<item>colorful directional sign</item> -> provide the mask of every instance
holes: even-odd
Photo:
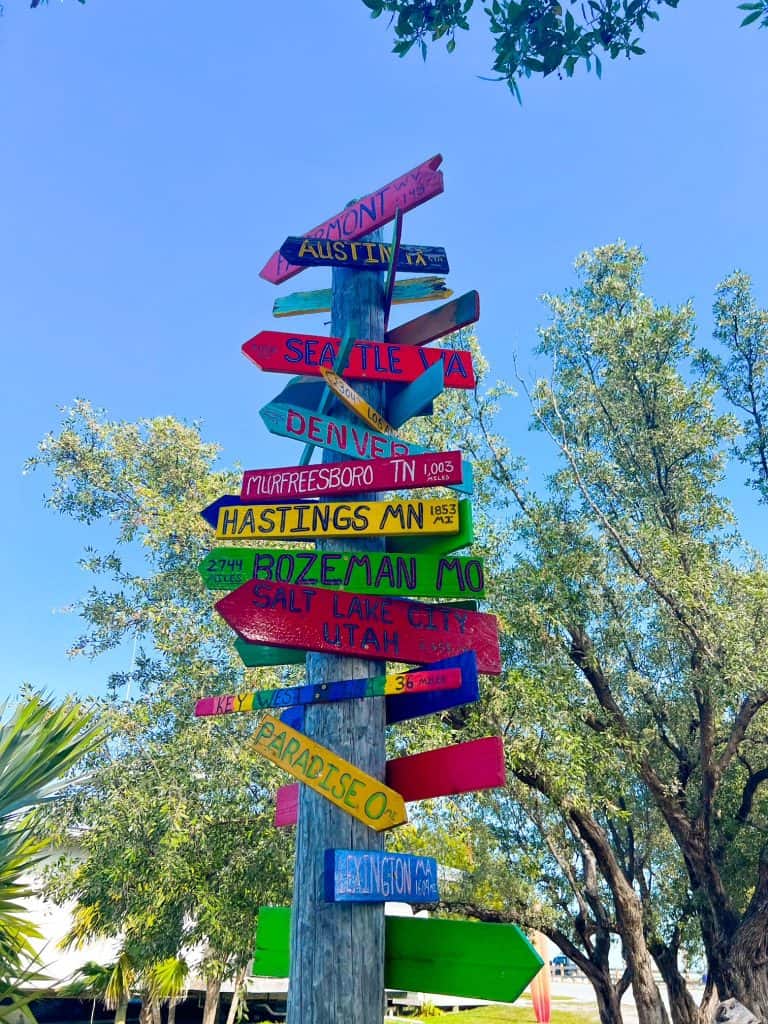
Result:
[[[479,295],[477,291],[471,291],[447,303],[387,332],[385,337],[385,341],[406,346],[420,346],[456,331],[477,321],[480,315]]]
[[[390,433],[384,433],[356,421],[319,414],[298,406],[271,402],[260,409],[260,416],[271,433],[325,448],[353,458],[389,458],[428,453],[427,449],[419,445],[401,440]]]
[[[426,276],[421,278],[410,278],[395,282],[392,291],[391,303],[397,305],[415,302],[430,302],[450,298],[453,292],[446,284],[444,278],[433,276]],[[273,304],[273,316],[277,318],[292,316],[331,312],[331,289],[320,289],[315,291],[296,292],[276,299]]]
[[[251,747],[276,765],[284,769],[344,811],[378,831],[394,827],[407,821],[404,803],[399,794],[339,756],[270,715],[265,715],[250,742]]]
[[[472,487],[471,464],[462,461],[460,451],[397,456],[360,461],[356,460],[302,467],[285,467],[273,469],[247,470],[243,475],[240,500],[253,503],[280,500],[301,500],[314,497],[335,496],[421,487],[465,485],[464,490],[469,493]]]
[[[354,380],[389,381],[407,383],[413,381],[435,362],[443,361],[445,387],[470,389],[475,387],[476,381],[470,353],[460,350],[401,346],[358,339],[352,347],[348,364],[342,375],[345,379]],[[333,369],[340,344],[340,338],[272,331],[261,331],[242,345],[243,352],[263,370],[280,373],[320,376],[322,368]]]
[[[284,687],[238,694],[232,694],[204,697],[196,702],[194,716],[203,717],[281,707],[332,702],[350,699],[403,694],[407,695],[445,689],[458,689],[463,681],[460,667],[449,669],[423,670],[300,686]]]
[[[372,502],[359,501],[319,502],[272,505],[237,505],[220,507],[216,531],[217,538],[242,540],[289,539],[302,541],[315,537],[382,536],[457,533],[459,529],[459,502],[454,499],[437,499],[431,500],[410,499]]]
[[[406,803],[504,786],[506,781],[502,737],[487,737],[418,754],[388,760],[386,764],[386,783],[401,794]],[[295,824],[297,820],[298,796],[298,785],[279,788],[276,797],[275,826],[282,827]]]
[[[409,991],[433,992],[491,1001],[514,1002],[542,967],[544,962],[521,930],[516,925],[416,917],[386,916],[385,921],[385,956],[384,983],[387,988]],[[290,908],[260,907],[252,972],[258,976],[288,978],[290,973]]]
[[[450,604],[436,605],[390,597],[369,597],[299,585],[254,581],[243,585],[217,602],[215,608],[241,637],[250,642],[340,654],[354,654],[373,659],[388,659],[410,663],[426,663],[471,649],[476,652],[479,672],[497,675],[502,671],[497,621],[494,615],[462,610]]]
[[[425,903],[438,902],[440,898],[437,877],[437,862],[433,857],[428,857],[368,850],[350,850],[330,849],[325,852],[324,876],[325,896],[327,902],[352,902],[363,903],[394,901],[412,903]]]
[[[325,382],[339,400],[367,424],[375,430],[382,434],[391,434],[393,429],[383,416],[366,401],[350,384],[337,374],[324,368],[320,371]]]
[[[392,220],[399,209],[405,213],[441,193],[444,187],[442,172],[438,170],[443,158],[438,154],[388,184],[346,207],[339,213],[304,233],[308,237],[330,239],[355,240]],[[276,251],[260,272],[260,276],[273,283],[281,283],[304,269],[291,264]]]
[[[427,554],[439,555],[454,552],[471,545],[474,539],[472,508],[471,502],[467,500],[460,500],[459,505],[459,532],[453,535],[418,537],[399,536],[387,538],[386,547],[387,552]]]
[[[376,270],[386,270],[391,254],[391,244],[367,241],[353,242],[296,236],[289,236],[280,248],[280,254],[290,263],[297,266],[322,266]],[[450,269],[445,250],[442,246],[400,245],[396,266],[397,271],[447,274]]]
[[[414,416],[431,414],[433,410],[433,402],[444,390],[444,368],[442,362],[436,362],[409,384],[400,386],[392,384],[386,385],[386,414],[393,427],[398,427]]]
[[[461,556],[441,556],[370,552],[337,552],[296,550],[287,548],[265,549],[222,547],[213,550],[197,567],[208,589],[232,590],[251,579],[262,579],[280,583],[308,584],[326,589],[341,589],[363,594],[386,594],[394,596],[457,598],[469,596],[483,597],[485,584],[483,564],[480,558]]]

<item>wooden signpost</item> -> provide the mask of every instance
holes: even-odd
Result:
[[[376,831],[394,827],[407,821],[404,803],[399,794],[365,773],[354,765],[270,715],[265,715],[258,729],[249,743],[254,750],[299,779],[306,785],[343,810]]]
[[[430,500],[410,499],[401,501],[349,501],[269,505],[264,504],[223,506],[219,509],[216,537],[223,540],[286,539],[303,541],[318,537],[346,537],[436,534],[456,534],[459,530],[459,502],[454,499],[440,499]]]
[[[376,851],[338,850],[326,850],[324,875],[326,900],[330,902],[352,902],[363,903],[393,901],[412,903],[425,903],[438,902],[440,898],[437,879],[437,862],[434,858]]]
[[[195,716],[202,717],[324,702],[334,702],[339,700],[424,692],[433,690],[458,689],[462,681],[461,669],[457,668],[416,671],[311,685],[286,687],[238,694],[233,694],[204,697],[196,702]]]
[[[280,248],[280,254],[291,264],[304,267],[319,266],[387,270],[392,248],[390,244],[367,242],[353,242],[296,236],[289,236]],[[434,246],[400,245],[395,268],[399,271],[447,274],[450,268],[444,248]]]
[[[330,389],[341,402],[367,424],[375,430],[382,434],[389,434],[393,432],[393,428],[386,420],[383,415],[371,407],[351,385],[333,371],[323,368],[321,372],[323,378]]]
[[[420,346],[456,331],[477,321],[480,315],[479,298],[477,291],[471,291],[465,294],[386,333],[386,341],[405,346]]]
[[[406,279],[394,283],[391,299],[391,304],[397,305],[415,302],[430,302],[450,298],[453,293],[446,285],[444,279],[436,276]],[[292,293],[275,300],[273,306],[273,316],[277,318],[329,312],[331,308],[332,294],[330,289]]]
[[[438,170],[443,158],[438,154],[388,184],[346,207],[339,213],[305,233],[307,237],[330,239],[355,240],[384,225],[393,219],[398,209],[404,213],[440,194],[444,188],[442,172]],[[260,271],[260,276],[273,283],[281,283],[304,269],[291,264],[277,251]]]
[[[208,589],[230,591],[255,578],[278,583],[310,584],[325,589],[347,590],[362,594],[380,594],[385,590],[390,596],[458,598],[483,596],[485,584],[482,560],[477,557],[420,555],[362,551],[357,553],[294,550],[289,548],[267,549],[221,547],[213,550],[199,565],[198,569]]]
[[[471,493],[472,483],[471,464],[463,461],[459,451],[417,455],[400,455],[360,461],[353,460],[303,467],[290,467],[244,471],[240,499],[245,502],[272,502],[276,500],[298,500],[381,491],[464,484],[466,492]]]
[[[543,965],[543,960],[521,930],[515,925],[411,917],[389,916],[386,920],[384,984],[391,989],[421,992],[433,992],[491,1001],[514,1002]],[[262,907],[259,911],[253,972],[261,976],[284,978],[292,974],[289,941],[291,908]]]
[[[414,381],[431,365],[440,360],[444,365],[444,387],[470,389],[475,388],[476,380],[470,353],[465,351],[397,345],[367,340],[357,340],[352,347],[348,364],[342,375],[346,379],[408,383]],[[262,331],[243,344],[242,349],[246,356],[263,370],[278,373],[320,376],[323,368],[333,370],[340,344],[340,338],[272,331]]]
[[[275,284],[294,276],[305,266],[332,266],[332,288],[286,295],[275,302],[275,316],[331,311],[330,337],[263,330],[241,347],[262,370],[293,377],[260,413],[271,432],[302,443],[299,465],[246,471],[240,495],[222,495],[202,511],[219,539],[242,542],[212,551],[198,567],[206,588],[227,592],[214,606],[238,635],[234,646],[247,667],[306,665],[306,682],[200,698],[195,707],[198,718],[274,708],[257,723],[249,747],[299,780],[277,793],[276,825],[297,823],[288,1024],[324,1024],[333,1021],[380,1024],[384,985],[493,999],[515,999],[541,963],[516,928],[393,918],[384,928],[383,900],[438,901],[435,858],[383,852],[383,831],[406,821],[405,802],[505,785],[502,738],[494,736],[385,761],[384,726],[479,700],[478,671],[498,676],[502,669],[497,620],[476,608],[486,586],[480,559],[453,554],[473,542],[472,505],[465,499],[386,498],[385,492],[438,486],[472,494],[472,467],[456,452],[430,452],[392,433],[414,416],[429,415],[444,388],[473,389],[477,383],[469,351],[426,347],[427,343],[475,322],[480,314],[477,292],[468,293],[388,332],[390,303],[445,299],[452,294],[438,274],[449,270],[444,249],[401,244],[403,213],[442,192],[438,155],[300,236],[290,236],[260,273]],[[288,974],[288,912],[261,910],[254,971],[263,974]],[[253,546],[253,541],[305,541],[318,538],[316,549]],[[415,665],[414,670],[386,673],[386,660]],[[384,244],[378,228],[394,219],[392,241]],[[396,282],[397,270],[417,272],[421,277]],[[321,465],[309,466],[315,445],[323,449]]]
[[[501,737],[488,737],[427,752],[389,760],[386,765],[386,783],[402,795],[405,802],[411,802],[505,786],[505,772],[503,746]],[[278,828],[296,824],[298,801],[298,785],[288,785],[278,790],[276,797],[275,823]]]
[[[497,621],[494,615],[461,610],[450,604],[436,605],[390,597],[369,597],[299,585],[255,581],[247,583],[218,601],[214,607],[242,638],[252,643],[263,643],[329,653],[357,655],[370,659],[423,663],[454,655],[470,649],[476,652],[479,672],[496,675],[502,672]]]

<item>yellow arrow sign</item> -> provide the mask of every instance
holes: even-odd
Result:
[[[321,373],[326,383],[340,400],[366,423],[374,429],[383,434],[389,434],[393,432],[393,428],[378,411],[374,408],[353,388],[340,376],[332,371],[321,367]]]
[[[421,500],[414,499],[372,502],[313,502],[301,504],[259,505],[225,505],[219,508],[216,537],[220,539],[279,539],[306,540],[313,537],[373,536],[455,534],[460,531],[459,502],[453,499]]]
[[[265,715],[251,742],[255,750],[340,808],[378,832],[407,822],[407,813],[401,795],[319,744],[270,715]]]

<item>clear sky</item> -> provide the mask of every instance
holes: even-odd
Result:
[[[224,445],[223,463],[260,466],[290,463],[285,442],[269,437],[256,412],[284,383],[246,364],[239,345],[259,330],[279,326],[270,313],[275,296],[328,283],[329,271],[311,271],[277,288],[256,275],[285,235],[301,233],[357,196],[380,186],[437,152],[444,154],[445,194],[406,216],[404,241],[446,246],[455,294],[478,288],[483,309],[478,334],[496,377],[511,377],[515,353],[524,372],[534,373],[535,328],[546,316],[537,296],[573,284],[572,263],[579,251],[623,237],[648,255],[647,289],[659,302],[695,301],[702,343],[708,340],[712,292],[718,281],[736,265],[752,273],[761,302],[768,301],[766,170],[767,164],[768,32],[740,28],[736,0],[684,0],[645,36],[646,57],[605,64],[603,79],[530,81],[520,108],[502,84],[489,84],[490,42],[481,12],[451,57],[438,48],[427,59],[394,57],[384,18],[372,22],[360,0],[245,0],[161,3],[156,0],[68,0],[31,11],[26,0],[7,0],[0,23],[0,322],[3,362],[1,470],[6,571],[0,620],[4,653],[0,692],[13,693],[21,679],[61,691],[102,692],[108,669],[129,667],[130,648],[91,664],[65,658],[79,622],[60,611],[83,594],[89,579],[76,567],[88,531],[43,509],[44,475],[21,476],[22,462],[59,420],[58,407],[81,395],[120,419],[166,415],[203,420],[205,436]],[[531,449],[523,398],[513,403],[506,422],[517,452]],[[282,323],[321,333],[323,316]],[[424,311],[424,306],[400,307],[393,324]]]

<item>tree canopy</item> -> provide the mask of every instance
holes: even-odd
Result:
[[[492,69],[498,81],[505,81],[514,95],[520,100],[520,81],[535,75],[547,76],[555,72],[571,77],[580,65],[602,76],[602,59],[630,58],[646,53],[640,42],[649,22],[658,20],[663,8],[677,8],[679,0],[592,0],[588,3],[576,0],[484,0],[481,7],[488,20],[494,55]],[[416,45],[425,60],[430,44],[444,39],[449,53],[456,48],[458,31],[468,31],[474,0],[362,0],[375,19],[388,12],[395,37],[393,52],[403,57]],[[757,22],[763,27],[768,26],[768,0],[753,0],[738,6],[746,12],[741,25]]]

